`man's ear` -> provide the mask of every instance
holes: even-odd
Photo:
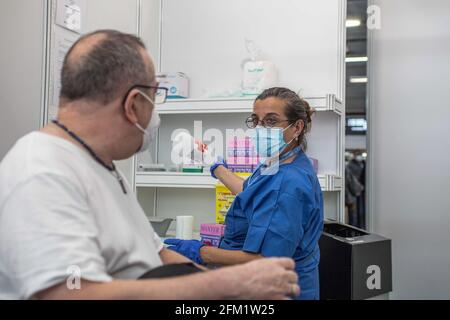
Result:
[[[138,122],[139,117],[138,116],[138,112],[136,102],[139,95],[139,91],[137,90],[132,90],[127,96],[125,100],[123,108],[124,108],[124,113],[127,120],[134,124]]]

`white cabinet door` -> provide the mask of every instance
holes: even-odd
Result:
[[[241,65],[244,59],[250,58],[245,47],[245,39],[251,39],[261,48],[263,58],[271,61],[277,66],[279,77],[279,84],[300,92],[304,96],[309,97],[335,94],[338,99],[343,100],[344,65],[345,44],[342,40],[345,32],[344,23],[345,1],[312,0],[184,0],[164,0],[162,4],[162,30],[161,67],[162,71],[182,71],[194,80],[191,84],[191,98],[198,98],[216,94],[228,89],[233,90],[239,87],[241,80]]]

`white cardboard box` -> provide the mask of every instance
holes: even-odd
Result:
[[[175,72],[173,73],[167,72],[163,73],[158,73],[157,78],[160,87],[164,87],[168,89],[168,99],[185,98],[189,98],[189,79],[184,73],[180,72]]]

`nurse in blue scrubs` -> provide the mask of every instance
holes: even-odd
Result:
[[[246,181],[227,170],[227,163],[222,160],[211,167],[211,173],[232,191],[236,197],[226,216],[225,223],[225,233],[219,248],[204,246],[197,240],[168,239],[169,248],[178,252],[201,264],[233,265],[264,257],[292,257],[295,261],[301,293],[296,299],[307,300],[319,300],[319,277],[318,268],[320,257],[318,242],[323,228],[323,199],[319,182],[310,161],[305,154],[306,144],[305,135],[310,129],[312,111],[307,102],[289,89],[275,87],[266,90],[256,98],[252,114],[246,121],[247,127],[254,129],[253,142],[259,155],[264,159],[258,168]]]

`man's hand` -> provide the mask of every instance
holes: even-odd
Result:
[[[297,297],[300,293],[300,289],[298,285],[298,274],[294,271],[295,265],[294,260],[287,258],[267,258],[253,261],[246,264],[233,267],[228,269],[233,271],[236,281],[241,284],[238,286],[237,299],[243,299],[266,300],[292,298]]]
[[[221,268],[216,270],[178,277],[159,279],[137,280],[114,280],[110,282],[99,283],[82,280],[80,290],[68,290],[65,282],[37,293],[35,297],[39,299],[82,299],[86,300],[107,299],[177,299],[181,300],[224,299],[253,299],[258,300],[285,299],[299,295],[300,290],[297,283],[298,278],[294,270],[294,261],[288,258],[268,258],[256,260],[242,265]],[[214,281],[218,281],[219,286],[210,286]]]

